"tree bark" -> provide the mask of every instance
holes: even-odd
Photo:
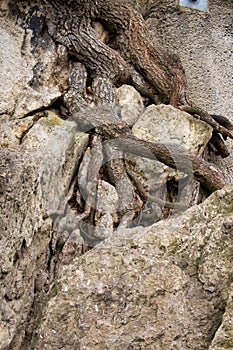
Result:
[[[93,77],[107,78],[114,85],[130,82],[139,90],[150,96],[154,94],[156,99],[158,94],[161,101],[186,110],[197,115],[225,137],[233,138],[232,129],[232,124],[222,126],[207,113],[191,102],[187,95],[187,87],[184,69],[178,56],[164,51],[162,47],[155,47],[150,40],[146,24],[141,14],[126,2],[121,0],[77,1],[72,0],[65,4],[60,0],[51,0],[47,2],[48,8],[48,26],[50,35],[58,42],[66,46],[73,55],[83,62]],[[93,21],[100,20],[114,38],[108,45],[102,42],[98,37],[93,27]]]
[[[129,3],[121,0],[77,1],[72,0],[64,4],[61,0],[46,1],[48,12],[47,20],[49,33],[55,41],[66,46],[71,54],[84,64],[87,70],[89,77],[92,81],[92,91],[94,95],[94,103],[99,104],[114,105],[114,92],[113,87],[123,83],[130,83],[136,86],[139,91],[143,91],[145,94],[159,96],[160,101],[171,104],[192,114],[199,117],[207,123],[211,125],[216,132],[221,134],[225,137],[233,138],[231,123],[219,123],[219,120],[213,118],[207,113],[192,103],[187,96],[187,90],[185,73],[179,57],[164,51],[162,47],[155,47],[150,40],[144,18]],[[113,113],[110,117],[109,112],[92,115],[88,108],[82,118],[75,113],[79,111],[79,102],[77,96],[73,95],[75,102],[73,108],[71,103],[67,103],[68,107],[83,129],[87,130],[93,127],[106,139],[118,137],[120,148],[145,157],[156,156],[158,160],[172,167],[177,167],[169,153],[165,145],[151,143],[135,138],[126,127],[120,128],[117,118],[112,121]],[[173,146],[168,145],[179,161],[179,170],[187,171],[187,159],[192,161],[193,176],[211,191],[221,188],[225,185],[223,176],[218,170],[201,159],[192,155],[188,155]],[[109,33],[110,41],[105,43],[98,36],[93,25],[94,21],[100,21]],[[85,88],[87,75],[81,85]],[[86,108],[85,102],[80,108]],[[106,123],[108,116],[110,120]],[[224,148],[222,142],[220,147]]]
[[[112,126],[108,124],[97,127],[97,132],[101,134],[106,140],[115,140],[115,146],[124,151],[147,158],[156,159],[169,166],[189,174],[193,174],[194,178],[202,184],[207,189],[211,192],[222,188],[225,184],[224,175],[212,164],[210,164],[201,158],[187,153],[185,150],[173,145],[167,145],[159,143],[151,142],[139,139],[133,135],[127,126],[120,124]],[[191,160],[192,167],[189,166]]]

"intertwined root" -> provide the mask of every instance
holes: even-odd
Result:
[[[121,122],[115,108],[115,87],[125,83],[131,84],[143,95],[153,102],[170,104],[187,112],[211,125],[214,130],[213,137],[210,143],[213,149],[224,157],[229,155],[221,136],[233,138],[233,125],[226,119],[214,118],[200,108],[196,106],[188,99],[185,73],[179,57],[153,45],[149,35],[146,24],[142,16],[126,0],[85,0],[64,2],[60,0],[46,0],[48,7],[48,15],[47,20],[49,33],[56,42],[65,46],[69,51],[73,66],[69,82],[70,86],[64,97],[64,103],[69,113],[77,122],[81,130],[91,132],[98,141],[96,145],[92,145],[92,151],[95,156],[89,166],[90,177],[86,185],[86,202],[82,212],[77,216],[81,220],[85,220],[93,214],[92,208],[95,207],[96,190],[101,170],[101,163],[106,154],[115,152],[119,155],[110,160],[105,168],[107,178],[117,189],[120,211],[118,224],[122,222],[130,223],[137,207],[136,192],[141,196],[161,204],[168,209],[174,208],[174,203],[162,202],[149,194],[144,190],[134,175],[127,173],[124,164],[119,154],[125,151],[150,158],[151,154],[165,164],[176,168],[174,161],[165,145],[146,142],[135,137],[128,126]],[[185,153],[173,146],[173,153],[179,157],[179,164],[185,173],[187,159],[191,159],[193,170],[192,176],[211,192],[223,187],[225,183],[222,173],[202,159]],[[118,140],[116,148],[112,150],[107,147],[99,148],[101,143],[111,139]],[[134,198],[130,204],[126,203],[127,196]],[[180,208],[184,209],[183,203],[177,203]]]

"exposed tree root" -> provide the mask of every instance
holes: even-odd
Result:
[[[99,175],[100,169],[103,163],[103,154],[102,150],[101,137],[99,136],[94,136],[93,140],[92,141],[92,145],[91,156],[88,169],[87,180],[85,191],[85,208],[84,212],[76,216],[80,220],[82,220],[86,218],[90,215],[92,209],[95,208],[96,202],[97,188],[99,177]]]
[[[212,164],[210,164],[199,157],[187,153],[185,150],[173,145],[166,146],[165,144],[158,143],[154,143],[139,139],[133,135],[130,129],[122,123],[117,125],[102,125],[96,128],[97,132],[101,134],[106,139],[117,139],[116,143],[119,149],[144,157],[152,159],[157,159],[161,162],[173,168],[177,168],[186,173],[192,171],[194,178],[198,181],[207,189],[211,192],[222,188],[225,184],[224,175]],[[186,165],[190,163],[190,159],[192,163],[192,169]]]
[[[70,87],[64,97],[64,101],[68,115],[76,121],[80,129],[86,131],[95,130],[94,142],[91,158],[88,167],[88,178],[85,187],[85,207],[83,212],[77,215],[77,221],[87,219],[93,221],[94,210],[96,203],[96,191],[104,156],[108,158],[107,169],[109,181],[116,187],[119,199],[119,220],[121,226],[127,226],[132,220],[137,210],[137,203],[134,187],[131,182],[133,181],[141,197],[147,200],[155,202],[161,207],[184,210],[186,206],[181,203],[171,203],[155,197],[146,192],[140,182],[134,174],[126,172],[124,164],[121,158],[122,152],[130,152],[139,156],[158,160],[166,165],[184,172],[192,176],[198,181],[210,192],[220,189],[225,185],[224,175],[216,167],[176,146],[149,142],[139,139],[133,135],[129,127],[121,121],[114,106],[115,100],[114,88],[124,83],[131,84],[143,95],[155,103],[166,103],[187,112],[209,124],[214,130],[210,145],[212,150],[223,157],[228,156],[228,151],[223,141],[228,137],[233,139],[233,125],[226,117],[212,116],[191,102],[187,95],[186,79],[184,69],[178,56],[164,51],[162,47],[155,47],[150,39],[145,21],[139,12],[135,10],[131,4],[124,0],[85,0],[64,2],[60,0],[45,0],[47,15],[47,25],[50,36],[60,45],[64,45],[74,60],[69,82]],[[133,198],[131,203],[126,202],[128,198]],[[87,236],[91,237],[92,233],[87,232]],[[101,142],[105,143],[103,150]]]
[[[90,70],[92,77],[98,77],[98,84],[101,86],[101,79],[108,79],[102,85],[105,92],[101,92],[101,88],[96,89],[98,99],[107,102],[113,101],[112,97],[105,98],[111,89],[111,84],[132,83],[137,89],[150,97],[154,94],[156,99],[160,97],[161,102],[168,103],[198,116],[225,137],[233,138],[233,125],[228,121],[230,127],[223,124],[201,109],[193,104],[187,96],[187,87],[184,69],[178,56],[164,51],[161,47],[155,47],[150,40],[146,24],[141,14],[136,11],[127,1],[117,0],[101,0],[97,2],[93,0],[71,1],[66,5],[61,0],[51,0],[46,3],[52,5],[48,22],[49,32],[57,42],[62,43]],[[113,43],[105,44],[91,24],[97,20],[102,22],[108,31],[114,34]]]
[[[140,194],[140,195],[144,200],[148,200],[152,202],[156,202],[161,208],[175,209],[180,210],[185,210],[188,208],[187,206],[180,203],[173,203],[166,201],[160,199],[160,198],[153,196],[146,192],[142,184],[137,177],[132,171],[127,170],[127,172],[130,177],[133,181]]]

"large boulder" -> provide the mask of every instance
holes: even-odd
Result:
[[[65,226],[55,234],[50,216],[58,214],[65,219],[65,212],[60,211],[77,167],[77,163],[88,143],[88,135],[77,132],[76,123],[62,120],[51,111],[29,127],[21,141],[20,148],[1,148],[0,187],[0,277],[0,350],[7,349],[10,343],[13,349],[19,349],[24,335],[27,319],[36,295],[44,295],[48,288],[53,269],[51,257],[52,250],[60,236],[64,235],[66,227]]]
[[[136,349],[157,350],[189,349],[193,350],[208,349],[214,339],[211,349],[221,349],[213,346],[221,336],[224,349],[232,349],[224,345],[232,342],[232,325],[230,321],[232,314],[231,295],[233,235],[232,209],[233,187],[231,186],[215,193],[201,205],[192,207],[184,215],[155,224],[147,228],[124,229],[113,237],[98,245],[84,256],[73,260],[65,269],[60,280],[54,288],[40,318],[34,334],[33,349],[40,350],[67,349]],[[219,328],[223,318],[225,323]],[[224,330],[224,340],[222,335]]]

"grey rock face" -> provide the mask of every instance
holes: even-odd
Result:
[[[118,197],[115,188],[105,181],[99,182],[95,234],[105,241],[83,255],[84,239],[76,224],[76,212],[67,203],[78,165],[89,140],[88,136],[78,131],[75,122],[61,120],[56,113],[53,103],[66,92],[70,68],[65,47],[56,45],[49,37],[39,38],[29,25],[25,31],[9,15],[8,0],[2,0],[0,6],[0,220],[0,350],[53,350],[61,349],[120,350],[124,349],[233,350],[232,265],[232,208],[233,188],[228,187],[214,194],[202,205],[191,208],[184,214],[158,223],[152,226],[127,229],[122,226],[116,231]],[[231,37],[227,33],[226,18],[228,23],[231,11],[230,0],[211,2],[211,15],[205,18],[196,14],[178,14],[175,0],[169,0],[169,4],[173,6],[171,12],[167,11],[168,1],[151,2],[160,10],[161,17],[151,15],[151,27],[163,37],[166,29],[167,44],[174,42],[183,59],[191,86],[191,95],[196,96],[199,103],[214,112],[225,113],[229,108],[229,95],[228,76],[231,71],[229,61]],[[138,136],[151,140],[157,135],[162,142],[172,139],[196,154],[201,154],[212,131],[207,127],[168,106],[149,107],[144,111],[142,99],[135,89],[129,86],[123,86],[116,91],[116,99],[121,111],[121,118],[131,126],[136,123],[134,129]],[[134,167],[139,176],[142,170],[149,177],[140,179],[146,187],[162,183],[176,174],[163,167],[147,166],[145,162]],[[35,19],[38,24],[44,13],[37,11],[29,14],[26,7],[23,18]],[[106,41],[108,36],[99,23],[94,29],[101,40]],[[81,190],[85,191],[85,181],[80,177],[79,182]],[[211,32],[212,41],[206,46],[206,36]],[[165,129],[169,131],[168,136],[162,139]],[[223,19],[216,24],[216,20],[212,21],[212,17]],[[41,2],[30,1],[30,4],[41,5]],[[224,89],[220,84],[223,75]],[[219,13],[223,7],[226,15]],[[10,1],[17,7],[19,2]],[[188,198],[191,189],[185,193]],[[91,107],[89,112],[96,113]],[[56,283],[55,276],[60,277]]]
[[[116,225],[117,219],[118,196],[115,187],[104,181],[100,181],[98,186],[97,197],[97,202],[96,207],[97,211],[95,215],[95,220],[96,224],[95,231],[95,236],[104,239],[110,236],[113,232],[114,226],[114,222]]]
[[[233,244],[232,235],[224,233],[223,226],[224,222],[232,212],[233,187],[230,186],[214,194],[202,204],[191,208],[185,215],[155,224],[147,228],[124,229],[114,237],[97,246],[85,256],[75,260],[64,270],[54,295],[48,302],[35,334],[34,341],[35,350],[52,350],[60,346],[65,349],[120,349],[133,348],[140,349],[204,349],[208,349],[216,332],[211,349],[221,349],[214,346],[224,331],[227,338],[231,332],[231,323],[227,322],[232,314],[230,282],[232,273],[231,259]],[[228,326],[223,325],[217,330],[223,316]]]
[[[59,237],[53,237],[51,214],[62,215],[66,221],[65,213],[61,211],[62,205],[78,161],[88,141],[88,136],[77,132],[75,123],[63,121],[52,112],[48,117],[43,117],[33,126],[24,138],[19,149],[1,149],[1,158],[0,190],[1,194],[0,203],[1,212],[0,247],[1,254],[0,261],[1,288],[0,297],[0,324],[1,336],[0,349],[6,349],[10,342],[14,349],[20,348],[20,339],[23,335],[28,315],[37,292],[45,293],[49,282],[51,270],[49,246],[51,242],[55,245]],[[66,224],[59,233],[61,235],[65,234]],[[68,250],[67,243],[63,255]]]
[[[43,195],[46,202],[46,209],[50,213],[59,209],[59,205],[64,198],[67,192],[73,176],[74,172],[77,167],[77,163],[88,143],[88,135],[80,132],[78,132],[75,122],[65,121],[61,119],[52,111],[47,112],[47,117],[42,117],[28,132],[22,141],[21,148],[30,152],[33,152],[40,162],[40,169],[39,167],[41,185],[43,190]],[[61,180],[64,176],[68,176],[68,178]],[[67,162],[66,157],[70,160]]]
[[[0,18],[0,70],[1,74],[0,85],[0,91],[2,91],[0,105],[0,114],[6,113],[11,115],[15,118],[20,118],[32,111],[49,106],[62,95],[62,93],[67,86],[67,80],[70,68],[66,62],[66,51],[64,47],[60,47],[56,51],[56,47],[52,40],[48,38],[38,40],[38,34],[31,29],[24,30],[9,19],[7,15],[9,11],[8,5],[9,1],[3,1],[0,6],[0,11],[4,14]],[[42,14],[37,10],[29,15],[26,10],[26,14],[22,14],[22,18],[29,16],[37,25],[41,25]]]
[[[52,104],[62,93],[67,86],[69,71],[64,48],[55,45],[51,39],[38,38],[38,34],[32,29],[23,30],[19,23],[13,21],[14,16],[9,15],[9,1],[2,1],[0,7],[0,92],[1,96],[0,107],[0,151],[1,155],[0,172],[0,308],[0,349],[8,349],[10,345],[15,350],[20,348],[26,331],[30,333],[30,329],[26,329],[27,321],[33,305],[40,304],[48,291],[57,263],[53,260],[54,249],[60,245],[56,243],[63,240],[65,244],[62,257],[65,262],[73,255],[71,246],[81,245],[77,234],[73,233],[67,243],[66,231],[69,221],[64,212],[63,204],[70,185],[80,157],[88,142],[88,136],[78,132],[75,123],[61,120],[53,111],[34,113],[39,109],[44,109]],[[30,13],[29,20],[26,7],[25,13],[21,16],[21,20],[28,20],[27,25],[34,20],[37,25],[41,25],[41,13],[37,11]],[[60,215],[63,223],[55,235],[51,216]],[[75,254],[79,254],[77,248]]]
[[[203,122],[194,118],[188,114],[177,109],[172,106],[164,105],[150,105],[145,111],[133,127],[134,134],[139,137],[154,142],[158,141],[166,144],[170,144],[182,146],[188,151],[193,154],[198,155],[202,154],[212,134],[212,129],[210,126]]]
[[[122,120],[128,124],[129,126],[133,126],[138,119],[144,110],[144,107],[141,95],[131,86],[127,85],[122,85],[121,87],[117,89],[116,94],[116,104],[120,107],[120,111]]]

